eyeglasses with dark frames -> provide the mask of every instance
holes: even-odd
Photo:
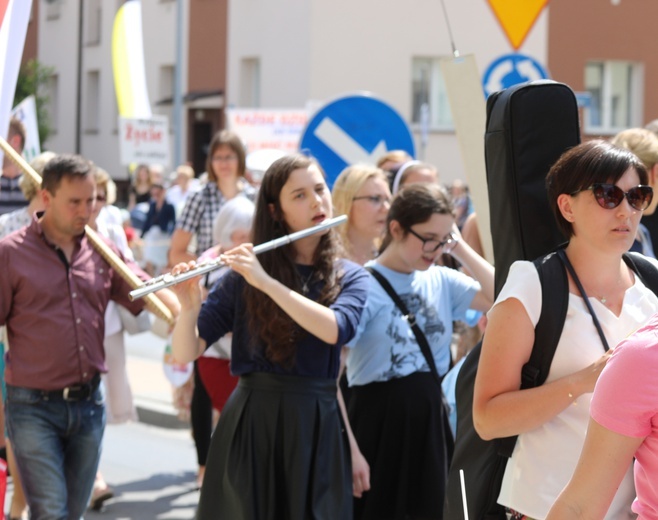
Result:
[[[441,241],[433,239],[426,239],[410,228],[408,228],[408,231],[417,238],[423,243],[422,248],[423,252],[432,253],[436,251],[440,248],[453,243],[457,242],[457,237],[451,232]]]
[[[632,188],[625,192],[619,187],[613,184],[605,183],[595,183],[587,188],[573,192],[570,195],[574,196],[583,191],[591,190],[599,206],[605,209],[613,209],[619,206],[625,197],[628,201],[630,206],[639,211],[643,211],[651,204],[653,197],[653,190],[651,186],[639,185]]]
[[[366,196],[353,197],[352,201],[363,200],[367,200],[373,204],[373,205],[380,206],[384,204],[390,204],[391,200],[390,197],[386,197],[381,195],[370,195]]]

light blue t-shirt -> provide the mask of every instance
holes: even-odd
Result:
[[[429,368],[411,328],[393,301],[375,278],[370,275],[368,299],[355,336],[347,346],[351,347],[347,359],[347,377],[350,385],[362,385],[374,382],[381,382],[406,376],[419,371],[428,372]],[[416,318],[431,347],[439,374],[444,375],[450,366],[450,346],[453,330],[452,321],[463,320],[466,312],[480,287],[478,282],[456,270],[439,266],[432,266],[426,271],[415,271],[409,274],[397,272],[384,267],[374,261],[366,264],[376,269],[386,278]]]

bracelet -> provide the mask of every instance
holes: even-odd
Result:
[[[461,239],[454,234],[450,234],[453,238],[449,245],[449,248],[444,247],[444,253],[450,254],[454,249]]]

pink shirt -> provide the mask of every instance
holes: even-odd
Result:
[[[630,437],[645,438],[635,454],[636,460],[634,469],[635,483],[638,497],[633,504],[633,511],[639,514],[639,520],[658,520],[658,314],[652,317],[649,322],[617,347],[600,376],[595,389],[590,410],[593,419],[606,428],[616,433]]]
[[[6,380],[10,385],[47,390],[57,390],[76,383],[89,381],[98,371],[105,372],[103,340],[104,336],[104,313],[109,300],[116,301],[137,315],[145,306],[142,300],[131,302],[128,295],[130,287],[90,244],[84,234],[80,235],[69,265],[61,251],[47,241],[36,217],[30,225],[0,240],[0,325],[6,325],[10,349],[7,355]],[[130,268],[144,281],[149,277],[133,262],[127,262]],[[123,258],[120,252],[110,243],[116,254]]]

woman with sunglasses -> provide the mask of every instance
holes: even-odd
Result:
[[[452,446],[452,438],[440,391],[409,322],[377,280],[371,276],[367,303],[355,338],[348,344],[347,375],[352,391],[349,406],[349,416],[356,441],[370,467],[370,490],[355,500],[355,519],[440,519],[442,515],[444,488]],[[440,378],[449,370],[453,321],[463,319],[468,307],[486,312],[493,302],[493,267],[461,240],[456,230],[452,204],[445,190],[436,184],[414,184],[402,189],[393,200],[387,219],[386,232],[380,255],[366,265],[385,277],[411,312],[430,345],[432,357]],[[475,275],[477,281],[455,270],[435,265],[436,257],[448,251]],[[362,484],[354,481],[355,490]]]
[[[539,387],[520,390],[522,366],[529,360],[535,337],[535,326],[541,313],[542,291],[537,271],[532,262],[520,261],[512,265],[506,282],[490,312],[474,389],[473,415],[475,428],[484,440],[519,435],[512,457],[508,460],[498,502],[507,508],[511,519],[543,519],[572,474],[582,448],[589,419],[590,402],[595,384],[609,356],[593,323],[593,318],[573,278],[569,276],[568,308],[562,333],[545,383]],[[632,245],[643,210],[651,203],[653,192],[647,184],[647,172],[636,156],[605,141],[593,140],[572,148],[560,157],[547,176],[548,197],[559,227],[568,240],[564,251],[583,287],[611,348],[645,323],[658,308],[658,299],[627,266],[622,257]],[[614,519],[627,518],[635,495],[629,463],[624,480],[606,518]]]

